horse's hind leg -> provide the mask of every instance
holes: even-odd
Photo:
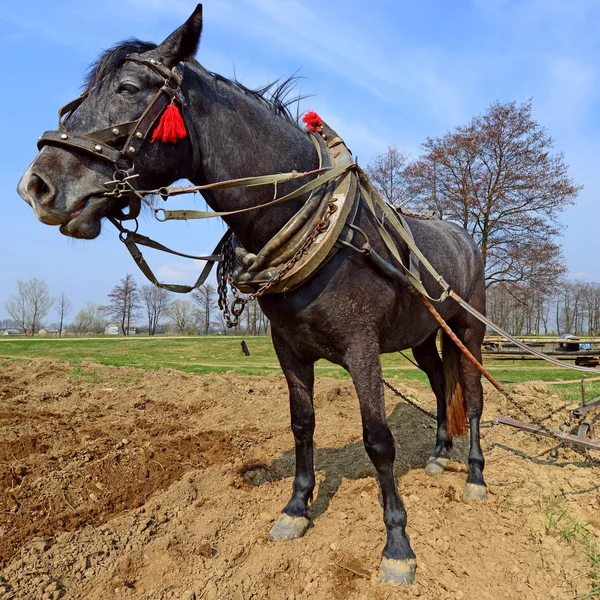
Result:
[[[308,503],[312,496],[315,485],[313,458],[313,437],[315,422],[313,403],[314,363],[300,361],[281,337],[273,329],[273,343],[288,385],[290,403],[291,425],[295,440],[295,448],[296,468],[292,495],[281,516],[270,532],[270,538],[276,541],[294,539],[303,536],[310,525],[308,510]]]
[[[451,346],[457,354],[459,362],[460,374],[470,431],[470,447],[468,459],[468,474],[465,497],[470,499],[485,500],[487,493],[487,488],[483,474],[485,463],[480,441],[480,421],[483,409],[483,391],[481,381],[481,373],[470,360],[453,342]],[[482,363],[481,346],[486,327],[469,314],[463,313],[459,323],[449,323],[452,329],[460,340],[477,360]]]
[[[398,583],[412,583],[416,569],[415,555],[411,548],[405,532],[407,516],[402,502],[397,492],[393,469],[395,457],[395,441],[387,422],[384,405],[384,393],[381,366],[376,343],[371,348],[361,343],[359,348],[352,348],[347,355],[346,366],[352,377],[359,399],[363,429],[363,438],[366,451],[376,469],[383,500],[383,516],[387,534],[387,538],[379,573],[380,579],[385,582]]]
[[[429,337],[426,341],[412,349],[414,357],[419,367],[426,373],[435,396],[437,405],[437,420],[436,443],[433,451],[426,465],[426,472],[433,476],[442,473],[449,463],[449,452],[452,447],[452,439],[448,434],[446,418],[446,406],[444,390],[444,379],[442,362],[437,349],[436,342],[437,332]]]

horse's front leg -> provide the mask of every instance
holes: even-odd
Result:
[[[351,349],[347,358],[347,368],[351,375],[358,395],[363,427],[363,438],[366,451],[376,469],[383,500],[383,516],[387,534],[379,576],[383,582],[400,583],[413,583],[416,566],[415,555],[411,548],[405,531],[407,519],[406,511],[398,494],[393,470],[395,457],[395,441],[387,422],[384,403],[384,391],[381,367],[377,344],[368,347],[362,344],[357,348]]]
[[[313,436],[315,425],[315,419],[313,403],[314,371],[314,362],[303,362],[296,357],[289,346],[280,335],[273,331],[273,343],[288,385],[290,405],[291,425],[295,440],[295,450],[296,468],[291,499],[283,510],[281,516],[270,532],[270,538],[277,541],[294,539],[302,536],[310,526],[310,519],[308,513],[308,503],[312,498],[315,482],[313,459]]]

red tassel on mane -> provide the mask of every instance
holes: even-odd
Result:
[[[317,113],[313,111],[308,111],[302,119],[306,126],[306,130],[309,132],[321,132],[323,125],[323,121],[321,117]]]
[[[179,109],[174,103],[170,103],[163,113],[153,133],[150,141],[169,142],[174,143],[186,137],[187,132],[183,118]]]

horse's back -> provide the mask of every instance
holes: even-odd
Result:
[[[451,222],[437,219],[421,219],[406,216],[406,220],[417,246],[433,267],[458,294],[468,300],[475,295],[480,295],[485,290],[485,278],[483,262],[480,251],[473,239],[465,229]],[[427,289],[438,297],[441,289],[422,263],[420,269],[421,275]]]

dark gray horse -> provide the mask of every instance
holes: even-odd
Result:
[[[383,502],[383,518],[388,532],[379,576],[385,581],[412,582],[416,559],[405,533],[406,515],[394,478],[395,443],[386,420],[380,354],[412,348],[417,364],[426,372],[437,400],[437,439],[427,470],[440,473],[447,464],[453,436],[470,426],[467,497],[485,498],[484,461],[478,436],[483,397],[479,374],[449,338],[444,340],[441,360],[436,347],[437,324],[417,297],[397,282],[377,273],[362,255],[344,248],[302,286],[284,294],[265,294],[259,302],[271,322],[273,343],[289,388],[291,424],[295,440],[296,470],[292,495],[271,535],[273,539],[292,539],[303,535],[310,524],[308,508],[315,484],[313,464],[313,435],[315,420],[313,406],[314,362],[322,358],[345,367],[352,377],[359,399],[365,448],[376,469]],[[117,125],[138,120],[165,81],[163,69],[179,66],[183,101],[187,109],[188,135],[174,143],[143,143],[123,149],[139,176],[139,189],[155,188],[185,177],[198,184],[258,175],[315,169],[320,161],[310,137],[298,127],[277,98],[269,100],[203,68],[194,59],[203,25],[200,5],[186,22],[158,46],[133,40],[118,45],[99,59],[87,80],[86,95],[74,104],[62,137],[44,138],[41,150],[19,183],[18,191],[42,222],[59,226],[64,235],[90,239],[99,235],[102,217],[122,215],[123,200],[107,195],[106,182],[112,179],[116,164],[102,157],[116,145],[107,140],[85,149],[76,141],[102,129],[120,136]],[[478,250],[463,229],[444,221],[407,219],[419,248],[455,291],[480,311],[484,311],[484,275]],[[301,208],[306,196],[285,204],[224,218],[246,249],[255,253]],[[225,211],[264,204],[272,199],[272,187],[261,187],[207,191],[204,198],[214,210]],[[484,327],[447,298],[437,308],[472,354],[479,358]],[[367,234],[375,250],[389,260],[393,260],[379,236],[375,218],[361,200],[354,222]],[[436,295],[440,288],[423,268],[421,278],[429,294]],[[281,195],[298,187],[290,181],[279,189]],[[403,257],[408,258],[407,246],[398,238],[397,243]]]

